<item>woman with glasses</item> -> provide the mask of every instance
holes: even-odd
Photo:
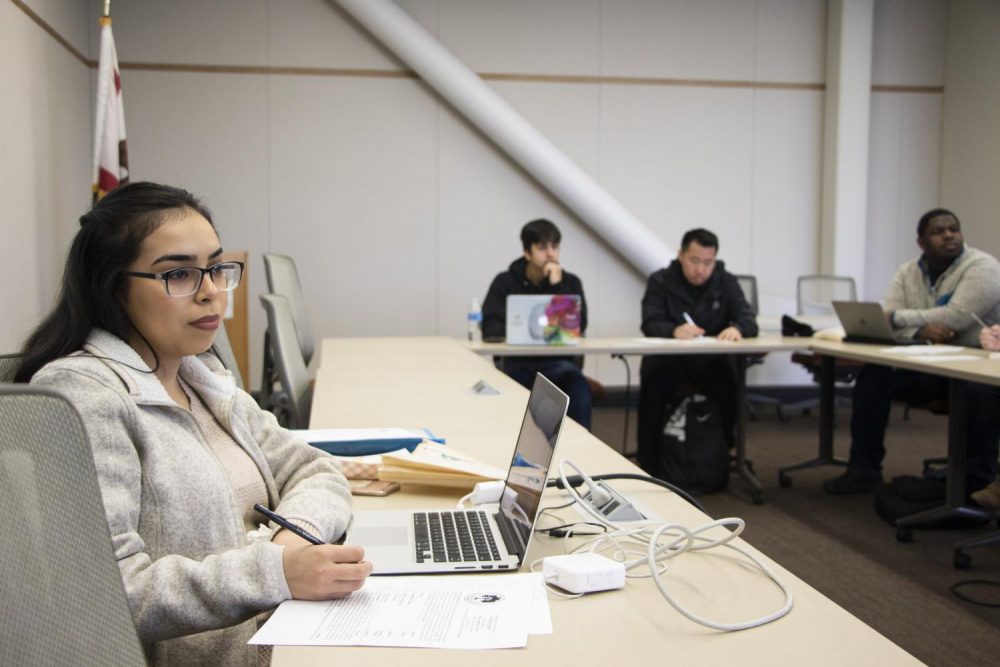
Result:
[[[346,530],[351,516],[349,486],[333,458],[295,438],[245,394],[210,351],[231,291],[241,282],[243,264],[226,260],[208,210],[187,191],[150,183],[134,183],[114,190],[85,214],[69,252],[60,296],[54,309],[28,339],[16,380],[54,389],[67,397],[79,411],[89,436],[115,552],[135,624],[152,664],[266,664],[269,655],[246,644],[258,627],[258,616],[286,599],[332,599],[360,589],[371,569],[359,547],[311,544],[291,531],[261,523],[253,508],[259,502],[324,542],[336,541]]]

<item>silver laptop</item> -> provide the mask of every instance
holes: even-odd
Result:
[[[582,298],[578,295],[558,295],[508,295],[506,302],[506,343],[516,345],[578,345],[580,341],[582,317]]]
[[[894,345],[902,345],[923,344],[923,342],[912,338],[897,335],[893,330],[881,305],[875,302],[841,301],[833,301],[832,305],[845,332],[844,342],[852,342]]]
[[[518,569],[523,562],[531,538],[557,441],[569,402],[568,396],[540,374],[536,374],[507,477],[502,500],[494,505],[482,505],[469,509],[378,511],[356,512],[345,543],[363,546],[366,558],[373,564],[373,575],[456,572],[492,572]]]

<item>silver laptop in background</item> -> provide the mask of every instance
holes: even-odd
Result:
[[[891,345],[905,345],[924,344],[924,342],[910,337],[899,336],[893,330],[881,304],[874,302],[844,301],[833,301],[832,305],[845,332],[844,342],[869,343]]]
[[[569,404],[569,397],[540,374],[536,374],[509,469],[501,503],[466,509],[446,509],[355,512],[345,543],[363,546],[366,559],[373,564],[373,574],[395,574],[492,572],[517,569],[522,565],[534,528],[557,441]]]

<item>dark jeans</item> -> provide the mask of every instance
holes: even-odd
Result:
[[[938,399],[947,399],[949,392],[948,378],[871,364],[867,364],[862,369],[855,383],[852,400],[851,432],[852,440],[848,467],[863,472],[880,472],[885,450],[884,439],[892,401],[905,401],[916,406]],[[966,477],[967,491],[975,491],[995,479],[997,471],[998,439],[1000,435],[1000,391],[997,387],[967,382],[967,462]]]
[[[538,359],[527,357],[506,357],[501,360],[501,369],[509,376],[526,388],[531,389],[536,373],[540,373],[570,397],[567,415],[590,431],[591,425],[592,402],[590,388],[579,366],[569,360]]]
[[[719,408],[724,430],[731,447],[735,441],[735,426],[738,407],[736,400],[737,379],[734,361],[727,355],[649,355],[643,357],[640,372],[640,384],[638,414],[638,463],[647,473],[656,476],[660,469],[659,448],[663,428],[668,417],[667,412],[668,404],[681,398],[680,390],[685,384],[712,400]]]

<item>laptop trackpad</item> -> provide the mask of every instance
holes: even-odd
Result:
[[[361,526],[350,532],[350,543],[365,547],[381,547],[407,545],[408,541],[407,528],[399,526]]]

